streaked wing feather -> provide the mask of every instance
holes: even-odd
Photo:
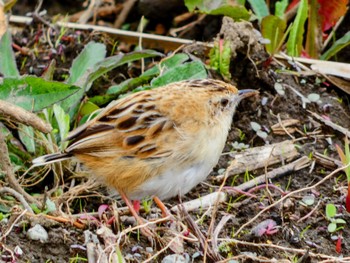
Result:
[[[164,144],[169,130],[174,129],[174,123],[163,115],[156,107],[153,101],[157,99],[157,93],[144,93],[140,92],[129,96],[109,106],[104,110],[93,120],[79,128],[69,135],[68,139],[71,140],[66,152],[71,153],[110,157],[113,156],[126,156],[130,158],[151,159],[168,157],[172,152],[170,149],[165,150]]]

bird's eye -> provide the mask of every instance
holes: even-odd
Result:
[[[228,105],[229,101],[228,99],[224,98],[223,99],[222,98],[220,102],[222,107],[226,107]]]

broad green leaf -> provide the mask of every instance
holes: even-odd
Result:
[[[38,111],[50,106],[63,100],[75,93],[80,89],[76,86],[54,81],[47,81],[41,78],[33,76],[26,76],[19,79],[15,78],[4,78],[2,83],[0,83],[0,99],[5,100],[23,108],[30,111]]]
[[[326,207],[326,217],[329,219],[333,218],[336,214],[336,208],[334,204],[327,204]]]
[[[163,59],[159,64],[154,66],[142,74],[138,78],[129,79],[117,85],[112,86],[107,90],[107,94],[120,94],[133,89],[137,87],[145,84],[153,78],[158,75],[162,72],[163,73],[170,69],[178,66],[189,60],[189,55],[182,53],[174,55],[168,58]]]
[[[269,12],[268,7],[265,1],[263,0],[248,0],[249,3],[254,13],[257,17],[260,22],[264,17],[265,17],[269,15]]]
[[[84,48],[81,52],[74,60],[70,69],[70,76],[67,81],[67,83],[72,84],[76,84],[89,68],[91,68],[97,63],[101,61],[105,58],[106,54],[106,48],[104,44],[92,42],[89,42]]]
[[[275,5],[275,15],[281,18],[282,19],[284,19],[284,15],[286,10],[288,6],[288,0],[280,0],[282,1],[277,1]]]
[[[85,115],[89,115],[94,112],[100,109],[97,105],[90,101],[87,101],[87,102],[83,104],[80,110],[80,114],[84,116]]]
[[[27,151],[31,153],[34,153],[35,151],[34,130],[31,126],[20,124],[19,123],[18,129],[19,137],[21,141],[25,146]]]
[[[115,56],[109,57],[95,64],[93,68],[90,68],[86,70],[83,76],[79,78],[79,82],[78,80],[75,84],[83,88],[78,92],[66,100],[61,104],[62,107],[67,113],[68,111],[71,118],[76,114],[80,101],[84,95],[89,89],[94,81],[98,78],[104,74],[117,67],[125,64],[139,59],[152,57],[159,56],[163,56],[163,54],[152,50],[145,50],[141,51],[137,51],[126,54],[120,54]]]
[[[153,50],[142,50],[144,51],[139,51],[131,52],[127,54],[120,54],[115,56],[109,57],[100,62],[96,64],[94,68],[92,69],[87,70],[87,71],[84,76],[86,80],[86,84],[83,86],[87,86],[95,80],[104,74],[115,68],[125,64],[128,63],[138,60],[146,58],[154,57],[159,56],[163,56],[163,54],[155,51]]]
[[[302,49],[303,38],[304,30],[304,25],[308,15],[308,1],[306,0],[301,0],[298,9],[297,14],[292,26],[287,43],[287,51],[290,56],[296,57],[300,56]]]
[[[335,42],[321,57],[322,60],[328,60],[335,55],[341,50],[350,44],[350,31],[349,31],[342,37]]]
[[[189,10],[191,12],[197,9],[202,13],[214,15],[223,15],[228,16],[236,20],[242,19],[247,20],[250,18],[250,14],[248,10],[241,4],[244,1],[240,1],[237,5],[231,5],[228,0],[185,0],[185,4],[186,6]]]
[[[61,150],[65,149],[66,147],[67,142],[63,143],[62,143],[67,136],[70,129],[70,119],[69,115],[65,113],[65,112],[58,104],[54,104],[53,106],[53,110],[55,118],[56,119],[59,130],[61,146]]]
[[[270,40],[270,44],[266,44],[266,49],[271,55],[275,54],[281,43],[283,39],[285,29],[286,29],[286,21],[277,16],[271,15],[270,15],[263,18],[261,24],[261,30],[263,37]]]
[[[12,47],[12,40],[11,35],[9,31],[6,31],[0,40],[0,73],[1,73],[6,77],[12,77],[17,78],[20,76],[17,67],[14,53]]]
[[[207,78],[207,71],[205,67],[202,62],[198,61],[192,61],[194,62],[186,63],[175,68],[169,70],[162,75],[152,80],[151,85],[153,87],[158,87],[163,86],[170,83],[183,80],[192,79],[202,79]]]
[[[251,15],[249,11],[243,6],[239,5],[234,6],[230,5],[223,5],[219,7],[210,11],[211,12],[204,12],[210,15],[222,15],[227,16],[237,21],[238,20],[249,20],[249,19]]]

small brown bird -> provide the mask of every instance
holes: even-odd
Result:
[[[184,195],[206,178],[212,169],[217,163],[224,146],[236,107],[242,98],[257,94],[255,90],[244,90],[238,91],[234,86],[218,80],[204,79],[200,80],[190,80],[173,83],[151,90],[135,93],[113,102],[100,112],[97,117],[71,132],[67,138],[70,142],[65,152],[46,155],[32,160],[35,166],[42,165],[75,157],[89,168],[97,178],[102,178],[107,186],[115,188],[126,202],[133,214],[136,215],[128,199],[139,200],[146,197],[157,197],[162,200],[178,195]]]

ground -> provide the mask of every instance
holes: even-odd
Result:
[[[59,198],[51,198],[61,204],[60,211],[52,215],[55,221],[43,216],[22,215],[19,207],[12,208],[9,219],[0,223],[1,236],[12,227],[6,237],[0,240],[1,260],[6,262],[17,246],[24,250],[11,262],[87,262],[87,229],[98,236],[94,251],[103,256],[102,249],[109,256],[114,248],[128,262],[142,262],[148,259],[152,262],[160,262],[166,256],[177,252],[196,262],[214,262],[230,258],[242,262],[297,262],[350,262],[349,213],[345,211],[346,175],[341,171],[331,176],[337,165],[327,165],[316,157],[317,153],[339,160],[335,145],[344,146],[344,135],[312,116],[310,110],[347,129],[350,125],[348,96],[323,78],[315,75],[308,76],[296,75],[281,71],[281,65],[272,59],[269,63],[256,62],[269,57],[264,53],[258,53],[254,58],[255,64],[243,54],[239,54],[231,63],[232,81],[241,89],[247,88],[259,90],[260,95],[243,101],[237,109],[223,154],[218,164],[205,182],[183,197],[181,201],[186,202],[219,190],[222,180],[217,180],[218,175],[225,173],[234,157],[234,142],[242,142],[250,148],[281,142],[285,140],[293,140],[299,155],[308,157],[312,165],[298,171],[290,171],[269,182],[270,187],[256,188],[250,194],[236,196],[210,209],[198,209],[189,213],[189,217],[184,213],[174,214],[175,220],[157,224],[160,238],[152,243],[136,231],[129,233],[118,240],[118,233],[134,223],[127,211],[119,209],[125,204],[107,196],[107,190],[94,182],[83,172],[67,172],[57,188],[66,193]],[[114,43],[110,36],[102,34],[91,35],[89,31],[80,31],[79,43],[71,36],[75,34],[71,29],[64,33],[62,41],[64,47],[60,53],[52,52],[48,44],[43,41],[36,45],[35,38],[42,37],[40,31],[44,28],[41,21],[24,26],[13,35],[13,41],[22,48],[16,52],[16,60],[22,74],[33,74],[41,76],[51,59],[55,58],[57,63],[54,79],[63,81],[74,59],[86,43],[92,40],[105,43],[110,53]],[[135,64],[130,67],[122,67],[95,83],[89,94],[102,94],[109,85],[120,82],[123,78],[136,77],[140,72],[139,64]],[[282,166],[282,162],[259,169],[226,178],[225,186],[238,186],[247,180]],[[337,218],[343,218],[347,223],[339,225],[343,228],[331,233],[327,230],[329,222],[325,214],[326,204],[334,204],[337,208]],[[26,230],[38,223],[48,231],[48,242],[29,240]],[[281,121],[290,119],[298,120],[294,130],[277,134],[270,128]],[[54,174],[50,174],[41,182],[25,190],[30,193],[43,193],[45,184],[52,190]],[[159,211],[153,203],[150,209],[141,209],[141,216],[149,220],[162,218]],[[316,92],[320,97],[319,101],[303,104],[298,92],[306,96]],[[179,228],[185,228],[187,238],[167,247],[179,232]],[[252,129],[251,122],[260,124],[261,130],[267,133],[267,137],[262,138]],[[17,204],[12,199],[1,199],[1,204],[7,208]],[[279,94],[274,87],[277,82],[285,85],[285,95]],[[169,209],[179,203],[178,197],[165,202]],[[78,225],[70,224],[78,218],[85,223],[81,230]],[[24,52],[25,48],[32,50],[36,49],[35,57]],[[56,221],[63,215],[70,219],[65,223]],[[314,200],[311,204],[304,204],[307,196]],[[258,213],[270,205],[271,207],[255,218]],[[341,251],[336,251],[337,247],[341,238]],[[214,29],[211,33],[213,38],[219,32]],[[282,202],[278,201],[295,190]],[[327,179],[315,187],[310,187],[325,179]],[[212,77],[217,78],[217,74],[211,71]],[[125,44],[129,50],[133,47]],[[75,166],[68,163],[68,167]]]

